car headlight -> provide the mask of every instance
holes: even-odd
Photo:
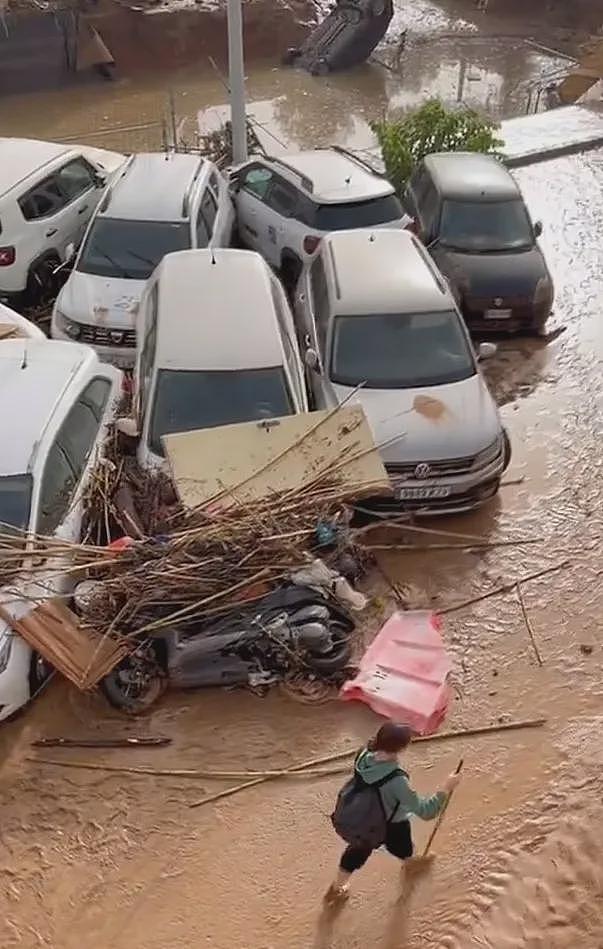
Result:
[[[501,431],[493,442],[483,450],[476,455],[473,464],[473,469],[480,469],[495,461],[503,449],[504,441],[504,437]]]
[[[72,339],[75,340],[79,339],[81,332],[81,325],[75,321],[71,320],[63,314],[60,310],[56,309],[55,312],[55,320],[58,328]]]
[[[5,634],[0,642],[0,673],[4,672],[9,662],[12,646],[13,635],[9,632],[5,633]]]
[[[533,301],[535,305],[539,305],[547,303],[552,298],[552,285],[549,276],[545,276],[540,278],[536,285],[534,295]]]

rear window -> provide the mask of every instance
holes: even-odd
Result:
[[[313,226],[322,231],[334,231],[375,226],[398,220],[403,216],[401,201],[394,194],[374,199],[340,204],[330,204],[318,205],[315,210]]]

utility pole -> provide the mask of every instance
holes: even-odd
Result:
[[[237,164],[247,160],[247,136],[245,90],[243,42],[242,0],[228,0],[227,8],[228,22],[229,78],[233,157],[233,163]]]

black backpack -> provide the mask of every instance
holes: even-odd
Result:
[[[331,819],[335,831],[347,844],[360,849],[377,849],[385,842],[388,822],[379,789],[399,775],[405,773],[399,768],[394,768],[392,771],[377,781],[369,784],[355,771],[354,775],[340,790]],[[397,806],[388,820],[392,820],[397,810]]]

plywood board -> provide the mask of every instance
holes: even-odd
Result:
[[[351,495],[364,496],[391,493],[390,483],[362,408],[358,404],[335,409],[166,436],[163,440],[175,484],[182,503],[190,508],[210,503],[219,506],[251,500],[275,492],[290,490],[309,483],[325,472],[341,480]]]

